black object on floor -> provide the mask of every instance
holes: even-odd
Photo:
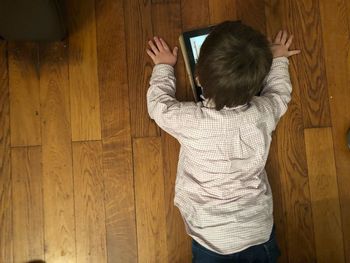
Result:
[[[6,40],[19,40],[42,41],[49,41],[62,40],[67,34],[64,11],[64,0],[37,0],[33,1],[23,0],[0,0],[0,36]]]

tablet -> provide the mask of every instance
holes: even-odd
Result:
[[[201,95],[202,95],[202,91],[200,87],[196,85],[195,77],[195,67],[200,53],[200,49],[202,45],[206,38],[214,27],[213,25],[208,27],[199,29],[185,32],[179,37],[180,44],[186,67],[187,73],[189,77],[190,84],[193,91],[194,98],[197,102],[202,100]]]

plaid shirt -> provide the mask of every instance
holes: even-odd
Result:
[[[201,245],[219,254],[229,254],[241,251],[251,246],[266,242],[269,238],[273,224],[273,213],[272,194],[264,167],[266,162],[271,141],[271,135],[281,117],[287,110],[287,105],[291,98],[291,85],[288,68],[289,63],[287,58],[283,57],[273,59],[271,70],[264,82],[264,87],[260,96],[256,96],[248,103],[239,107],[227,108],[218,111],[207,101],[197,103],[191,102],[180,102],[175,99],[176,83],[173,66],[159,64],[154,67],[147,96],[147,101],[149,116],[165,131],[177,139],[181,145],[175,189],[175,205],[179,208],[185,223],[187,233]]]

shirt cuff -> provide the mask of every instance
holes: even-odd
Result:
[[[272,65],[279,65],[287,63],[288,66],[289,64],[289,59],[286,57],[276,57],[278,58],[274,58],[272,62]]]
[[[174,74],[174,67],[168,64],[158,64],[154,66],[153,71],[153,72],[157,71],[158,72],[163,72],[167,74]]]

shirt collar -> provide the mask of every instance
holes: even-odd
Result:
[[[202,103],[204,107],[209,108],[215,108],[215,102],[209,99],[207,99],[202,95],[199,96],[203,99]],[[234,107],[230,107],[224,106],[223,110],[224,109],[226,110],[230,110],[239,109],[244,107],[248,104],[246,102],[245,104],[236,106]]]

